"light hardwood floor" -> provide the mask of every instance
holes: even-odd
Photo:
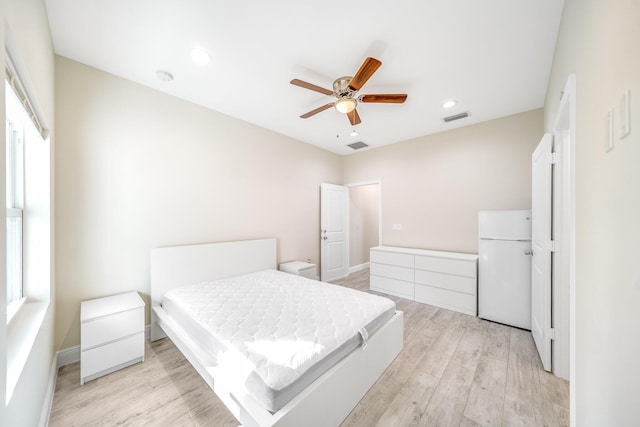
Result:
[[[529,332],[482,320],[478,318],[398,298],[391,297],[405,316],[405,348],[346,419],[341,426],[569,426],[569,383],[543,371]],[[145,362],[119,371],[80,386],[79,363],[60,367],[49,425],[54,426],[140,425],[159,426],[238,426],[237,422],[176,348],[168,339],[146,344]],[[369,283],[368,270],[363,270],[336,284],[367,291]]]

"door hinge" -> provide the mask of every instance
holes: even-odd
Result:
[[[552,240],[548,242],[548,246],[547,247],[548,251],[552,252],[556,252],[557,250],[557,245],[556,241]]]
[[[556,338],[556,329],[554,328],[550,328],[545,331],[545,338],[552,340],[555,340]]]
[[[555,153],[550,153],[549,160],[550,164],[553,164],[551,165],[558,163],[559,158],[558,154],[554,152]]]

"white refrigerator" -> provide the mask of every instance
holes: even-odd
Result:
[[[481,318],[524,329],[531,330],[531,210],[512,210],[510,211],[479,211],[479,251],[478,284],[478,314]]]

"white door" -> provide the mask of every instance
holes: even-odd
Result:
[[[532,246],[531,317],[531,326],[532,334],[545,371],[551,371],[551,253],[552,245],[551,236],[552,213],[551,209],[552,203],[552,147],[553,139],[551,134],[545,134],[532,156]]]
[[[530,256],[531,242],[514,240],[499,240],[479,239],[479,271],[478,316],[482,318],[528,330],[531,330],[531,303],[530,294],[531,260]]]
[[[330,281],[340,279],[348,276],[349,272],[348,232],[349,228],[348,220],[349,192],[348,187],[322,183],[321,188],[321,232],[320,236],[321,246],[321,281]]]

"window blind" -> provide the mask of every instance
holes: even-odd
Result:
[[[6,79],[13,89],[35,127],[44,140],[48,135],[48,130],[44,128],[29,99],[22,83],[17,75],[8,55],[6,57]]]

